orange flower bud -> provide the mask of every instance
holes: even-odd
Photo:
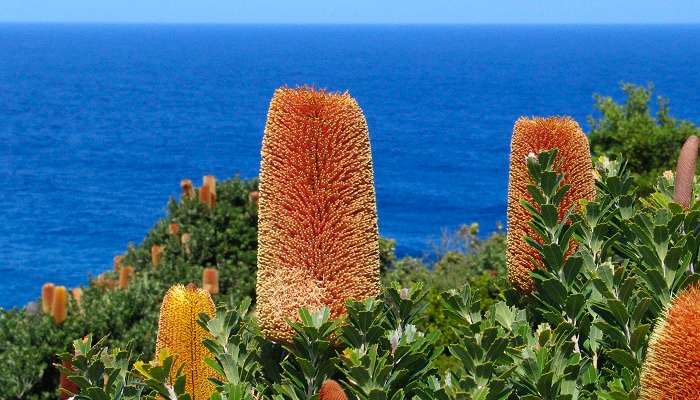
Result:
[[[348,398],[341,386],[336,381],[332,380],[325,380],[322,385],[319,392],[319,400],[348,400]]]
[[[53,283],[45,283],[42,287],[42,309],[45,314],[50,314],[52,309],[52,303],[55,286]]]
[[[297,320],[299,308],[317,309],[327,305],[334,319],[345,313],[344,302],[349,299],[359,300],[378,295],[380,287],[377,219],[370,144],[366,121],[356,101],[348,94],[329,93],[308,88],[292,89],[283,88],[276,91],[271,102],[263,140],[260,179],[257,290],[257,316],[263,333],[270,341],[289,342],[295,334],[286,321]]]
[[[159,264],[164,250],[164,246],[158,245],[152,245],[151,250],[151,254],[152,268],[155,269]]]
[[[126,289],[128,286],[130,281],[134,274],[134,268],[131,266],[126,266],[121,269],[119,275],[119,288],[122,289]]]
[[[65,321],[67,317],[67,298],[68,294],[66,288],[63,286],[56,286],[53,292],[52,311],[51,311],[54,322],[59,325]]]
[[[219,294],[219,287],[218,270],[215,268],[204,268],[202,278],[202,287],[206,290],[211,294]]]
[[[189,179],[183,179],[180,183],[182,195],[182,198],[192,199],[195,196],[193,184],[191,180]]]
[[[649,341],[647,354],[642,369],[640,381],[640,399],[645,400],[670,399],[700,399],[700,350],[700,300],[700,289],[696,285],[689,287],[677,295],[663,315],[657,322]]]
[[[200,190],[200,202],[210,207],[210,208],[214,208],[216,203],[216,177],[209,175],[203,177],[203,184]]]
[[[565,117],[539,118],[530,119],[522,117],[515,124],[511,143],[510,166],[510,175],[508,191],[508,203],[507,260],[509,281],[522,293],[532,293],[533,284],[530,274],[536,267],[532,260],[538,258],[538,253],[523,240],[527,236],[537,238],[535,231],[529,225],[531,218],[528,212],[520,203],[521,199],[533,200],[526,187],[532,182],[528,173],[526,158],[530,153],[535,154],[556,148],[558,152],[554,168],[564,174],[564,183],[571,186],[560,205],[559,214],[560,219],[582,199],[592,200],[595,195],[595,186],[588,140],[577,123],[573,119]],[[570,249],[574,249],[575,243],[572,239]]]

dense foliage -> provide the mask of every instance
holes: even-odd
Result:
[[[690,135],[698,135],[700,130],[690,122],[673,118],[670,114],[669,100],[658,96],[655,115],[651,105],[653,88],[651,84],[645,87],[627,83],[621,86],[626,98],[622,105],[610,97],[595,95],[595,107],[600,114],[597,118],[591,117],[588,121],[591,127],[589,138],[593,153],[613,157],[621,154],[628,157],[628,166],[642,195],[651,192],[658,176],[665,171],[673,169],[682,143]]]
[[[108,282],[118,279],[118,274],[111,270],[94,279],[84,288],[80,308],[73,299],[69,306],[69,317],[62,325],[56,326],[50,317],[32,308],[0,311],[0,361],[7,367],[0,370],[0,399],[57,398],[58,370],[51,365],[56,361],[55,354],[69,350],[72,340],[90,334],[106,338],[105,344],[114,347],[125,347],[130,343],[134,352],[150,359],[154,350],[159,307],[165,293],[174,283],[201,282],[203,268],[210,266],[218,268],[220,289],[217,299],[235,302],[244,297],[254,297],[257,236],[257,208],[249,199],[249,193],[256,188],[257,182],[235,178],[218,184],[217,206],[212,209],[195,199],[170,200],[167,216],[156,224],[139,246],[130,245],[124,256],[122,266],[133,266],[136,272],[127,289],[109,288]],[[156,269],[152,266],[150,249],[153,244],[164,245],[165,250]],[[170,224],[178,224],[178,234],[170,234]],[[190,241],[183,245],[182,234],[190,234]]]
[[[524,238],[539,254],[538,269],[532,274],[536,291],[516,302],[497,301],[483,311],[478,298],[467,284],[464,289],[442,292],[439,306],[449,322],[443,327],[418,328],[428,306],[427,293],[418,285],[406,289],[397,284],[387,286],[381,298],[348,303],[348,317],[331,322],[327,309],[300,312],[301,322],[292,325],[297,333],[293,345],[281,346],[267,341],[260,334],[245,302],[234,305],[222,305],[215,319],[202,318],[201,323],[212,335],[204,344],[213,351],[210,363],[219,371],[217,399],[317,399],[322,382],[332,377],[355,399],[636,399],[639,395],[639,379],[651,327],[677,293],[700,279],[694,268],[698,261],[700,205],[694,201],[688,211],[671,200],[672,182],[661,177],[658,192],[640,202],[624,161],[601,158],[597,164],[597,197],[560,217],[556,210],[568,187],[553,167],[556,150],[527,157],[532,183],[529,190],[534,200],[522,202],[530,212],[536,237]],[[118,349],[112,349],[112,357],[100,346],[89,349],[89,340],[75,343],[83,350],[61,356],[79,367],[73,375],[84,399],[154,397],[160,395],[172,399],[189,399],[183,390],[182,377],[171,383],[167,378],[173,357],[165,354],[150,364],[138,363],[132,368]],[[106,368],[118,383],[89,379],[90,372]],[[442,355],[451,359],[449,370],[439,372],[438,361]],[[447,329],[455,338],[442,347],[440,339]],[[577,250],[571,254],[572,237],[577,243]]]

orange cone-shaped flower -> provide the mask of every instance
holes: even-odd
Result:
[[[249,202],[256,205],[258,204],[259,194],[259,192],[257,191],[251,191],[249,194]]]
[[[199,194],[199,199],[200,203],[209,206],[211,202],[211,195],[209,186],[204,186],[200,187]]]
[[[520,204],[521,199],[533,200],[526,188],[531,181],[528,173],[526,159],[529,153],[536,153],[556,148],[558,152],[554,168],[564,174],[564,183],[570,185],[570,189],[561,203],[559,213],[561,217],[582,199],[593,199],[595,195],[595,186],[588,140],[577,123],[572,118],[558,117],[550,118],[520,118],[515,124],[511,144],[509,184],[508,189],[508,204],[507,259],[509,280],[521,293],[530,293],[534,287],[529,273],[536,267],[531,260],[538,253],[523,241],[526,235],[536,238],[535,231],[529,226],[530,214]]]
[[[119,288],[122,289],[126,289],[128,286],[130,281],[134,274],[134,268],[131,266],[124,266],[126,267],[122,267],[119,273]]]
[[[648,345],[648,351],[642,369],[640,399],[645,400],[672,399],[682,400],[700,399],[700,319],[700,289],[696,286],[692,286],[679,294],[665,311],[663,316],[657,322]]]
[[[191,180],[189,179],[183,179],[180,183],[182,194],[182,198],[192,199],[195,196],[193,184]]]
[[[160,312],[156,349],[156,354],[167,348],[169,353],[177,356],[176,363],[172,370],[171,379],[174,381],[176,371],[184,364],[183,372],[186,376],[186,390],[193,400],[208,400],[216,387],[207,378],[215,376],[215,372],[204,363],[205,358],[212,356],[201,341],[209,335],[197,322],[200,313],[204,313],[213,317],[215,312],[215,306],[208,292],[191,285],[187,287],[177,285],[170,288],[164,297]]]
[[[319,392],[319,400],[348,400],[348,398],[341,386],[336,381],[332,380],[325,380],[322,385]]]
[[[52,303],[55,286],[53,283],[45,283],[42,287],[42,309],[45,314],[50,314],[52,309]]]
[[[219,283],[218,270],[215,268],[204,268],[203,271],[202,281],[202,285],[203,289],[207,290],[211,294],[219,294]]]
[[[63,286],[56,286],[53,292],[52,309],[51,313],[54,321],[57,324],[62,324],[66,320],[67,316],[67,306],[68,294],[66,288]]]
[[[329,93],[308,88],[292,89],[283,88],[276,91],[271,102],[263,140],[260,179],[257,290],[257,315],[264,335],[270,340],[288,342],[294,335],[286,320],[298,320],[298,310],[303,307],[313,310],[325,306],[330,307],[332,319],[345,312],[344,303],[347,299],[361,300],[378,294],[380,286],[377,220],[370,144],[366,121],[356,101],[348,94]]]
[[[120,267],[124,257],[120,255],[116,255],[118,256],[114,256],[113,263],[113,267],[115,272],[119,272]]]
[[[169,223],[168,231],[170,235],[177,235],[179,232],[180,228],[179,224],[175,223],[171,223],[170,225]]]
[[[152,245],[151,249],[151,253],[152,267],[154,270],[158,266],[162,257],[164,246],[158,245]]]
[[[75,300],[78,307],[81,307],[83,290],[79,287],[75,288],[74,287],[71,291],[72,295]]]
[[[677,164],[674,187],[674,201],[680,204],[687,209],[690,205],[693,194],[693,181],[695,176],[697,157],[698,159],[698,148],[700,141],[697,136],[691,135],[684,143],[681,149]]]

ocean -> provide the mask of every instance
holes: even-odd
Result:
[[[445,229],[452,230],[464,223],[478,222],[486,235],[505,219],[509,138],[514,121],[520,116],[571,115],[587,130],[586,117],[594,113],[593,93],[607,94],[621,100],[620,82],[654,83],[658,93],[670,99],[672,115],[700,123],[700,26],[300,26],[4,24],[0,26],[0,211],[0,307],[19,306],[37,297],[44,281],[73,286],[87,282],[87,276],[110,268],[113,255],[123,252],[129,242],[139,243],[149,228],[164,215],[167,198],[178,195],[180,178],[190,178],[199,183],[202,175],[255,177],[258,171],[261,139],[269,100],[276,87],[306,85],[351,93],[363,108],[370,128],[381,235],[396,239],[400,255],[424,255]]]

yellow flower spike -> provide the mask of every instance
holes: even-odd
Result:
[[[203,339],[209,337],[207,333],[197,322],[199,315],[203,313],[213,317],[215,313],[215,307],[210,295],[207,291],[190,284],[186,287],[181,285],[176,285],[170,288],[164,297],[160,312],[156,349],[156,354],[159,359],[168,353],[176,356],[170,379],[174,383],[176,371],[184,364],[183,372],[186,376],[186,390],[193,400],[208,400],[216,387],[207,378],[215,376],[215,372],[204,363],[205,358],[211,357],[211,353],[202,344]]]
[[[573,119],[566,117],[552,117],[550,118],[520,118],[515,122],[511,145],[507,217],[508,221],[507,240],[507,260],[509,281],[522,293],[532,293],[533,285],[530,273],[536,267],[531,260],[538,258],[537,252],[524,241],[525,236],[536,238],[536,233],[529,225],[531,218],[528,212],[520,203],[521,199],[533,200],[526,188],[531,182],[527,168],[526,159],[529,155],[556,148],[558,151],[554,169],[564,174],[564,183],[569,184],[570,188],[561,203],[559,211],[560,218],[582,199],[592,200],[595,196],[595,185],[589,146],[587,138],[577,123]]]
[[[330,93],[309,88],[283,88],[276,91],[271,101],[263,139],[258,203],[259,211],[257,293],[257,315],[263,334],[272,341],[290,342],[294,334],[287,320],[298,320],[298,310],[303,307],[313,310],[326,306],[331,310],[331,318],[337,318],[345,313],[344,302],[349,299],[360,300],[377,295],[380,290],[378,232],[371,152],[367,124],[358,103],[348,94]]]

